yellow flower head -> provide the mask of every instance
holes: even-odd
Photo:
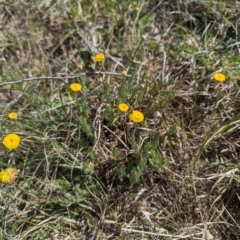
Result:
[[[21,138],[20,140],[20,136],[16,135],[18,134],[10,133],[12,134],[7,134],[4,138],[2,142],[5,147],[9,150],[15,149],[19,146]]]
[[[128,104],[124,103],[120,103],[118,106],[118,109],[122,112],[126,112],[130,109],[129,108]]]
[[[11,112],[8,114],[8,118],[11,120],[13,120],[17,119],[17,113],[15,112]]]
[[[14,168],[9,167],[9,168],[6,169],[0,172],[0,183],[6,184],[10,184],[14,182],[16,180],[18,173],[16,169]]]
[[[222,73],[216,73],[213,75],[213,79],[219,82],[224,82],[226,80],[226,76]]]
[[[98,53],[92,58],[95,63],[98,62],[103,62],[101,61],[105,60],[106,57],[104,53]]]
[[[70,89],[74,92],[78,92],[82,90],[82,85],[78,83],[74,83],[70,84]]]
[[[133,110],[130,114],[129,117],[132,122],[137,123],[141,123],[144,119],[144,114],[141,112],[137,110]]]

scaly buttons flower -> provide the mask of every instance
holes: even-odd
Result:
[[[129,108],[128,104],[124,103],[120,103],[118,106],[118,109],[122,112],[126,112],[130,109]]]
[[[141,123],[144,119],[144,114],[141,112],[137,110],[133,110],[130,114],[129,117],[132,122],[137,123]]]
[[[7,134],[4,138],[2,142],[5,147],[9,150],[15,149],[19,146],[21,138],[20,140],[20,136],[14,133],[10,133],[12,134]]]
[[[14,168],[8,167],[10,168],[7,168],[4,170],[0,172],[0,183],[6,184],[10,184],[14,182],[16,180],[18,173],[16,169]]]
[[[104,53],[98,53],[93,57],[93,61],[96,62],[101,62],[106,58]]]
[[[70,84],[70,89],[74,92],[78,92],[82,90],[82,85],[78,83],[74,83]]]
[[[11,112],[8,114],[8,118],[11,120],[13,120],[17,119],[17,113],[15,112]]]
[[[226,76],[222,73],[218,73],[220,72],[216,73],[213,75],[213,79],[216,81],[220,82],[224,82],[226,80]]]

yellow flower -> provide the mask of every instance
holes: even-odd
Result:
[[[226,80],[226,76],[222,73],[216,73],[213,75],[213,79],[219,82],[224,82]]]
[[[10,184],[14,182],[16,180],[18,173],[16,169],[14,168],[9,167],[9,168],[6,169],[0,172],[0,183],[6,184]]]
[[[137,123],[141,123],[144,119],[144,114],[141,112],[137,110],[133,110],[130,114],[129,117],[132,122]]]
[[[17,119],[17,113],[15,112],[11,112],[8,114],[8,118],[11,120],[13,120]]]
[[[82,85],[78,83],[74,83],[70,84],[70,89],[74,92],[78,92],[82,90]]]
[[[21,138],[20,140],[20,138],[17,134],[11,133],[12,134],[7,134],[4,138],[2,142],[5,147],[9,150],[15,149],[19,146]]]
[[[121,103],[118,105],[118,109],[122,112],[127,112],[129,110],[129,106],[125,103]]]
[[[98,53],[93,57],[93,61],[96,62],[101,62],[106,58],[104,53]]]

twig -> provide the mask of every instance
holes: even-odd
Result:
[[[123,77],[131,77],[131,75],[123,75],[120,73],[109,72],[105,72],[97,71],[98,72],[82,73],[74,75],[68,74],[70,75],[60,74],[58,75],[60,76],[52,76],[34,77],[26,78],[10,81],[2,82],[1,81],[0,86],[6,85],[19,83],[24,82],[39,80],[59,79],[72,79],[88,75],[109,75]]]

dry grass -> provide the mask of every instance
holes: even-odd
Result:
[[[183,239],[234,240],[240,238],[239,159],[239,20],[239,3],[235,1],[154,1],[126,1],[120,4],[116,0],[72,1],[17,1],[0,2],[0,38],[1,70],[0,81],[1,137],[10,132],[17,132],[23,138],[19,149],[10,152],[1,147],[2,167],[15,166],[19,171],[19,178],[14,184],[0,186],[0,239],[38,239],[117,239]],[[142,110],[146,120],[140,124],[131,124],[127,115],[119,112],[116,105],[124,101],[133,109]],[[93,63],[92,58],[96,52],[104,52],[108,58],[102,63]],[[213,80],[212,74],[219,71],[227,75],[227,82],[219,83]],[[83,91],[75,94],[68,90],[71,82],[82,83]],[[6,120],[9,111],[16,111],[19,117],[17,121]],[[120,73],[126,69],[127,75]]]

